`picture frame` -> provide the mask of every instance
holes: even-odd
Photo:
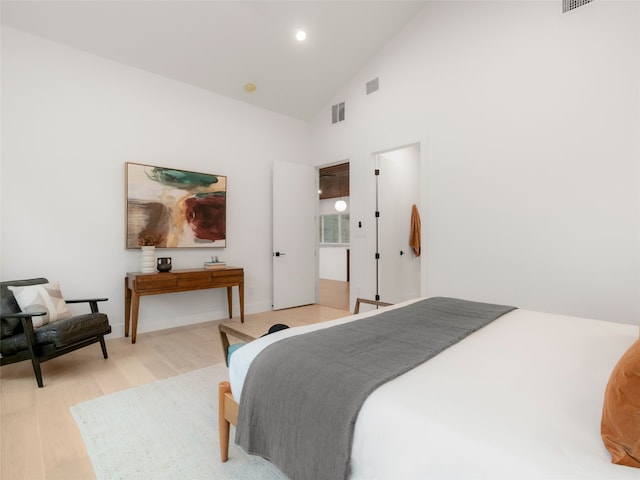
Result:
[[[126,200],[126,249],[134,249],[152,245],[158,248],[197,248],[226,247],[227,176],[135,163],[126,161],[125,168]]]

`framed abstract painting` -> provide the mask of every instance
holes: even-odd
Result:
[[[160,167],[126,162],[126,248],[135,248],[150,245],[162,248],[205,247],[226,247],[226,200],[227,180],[225,176]]]

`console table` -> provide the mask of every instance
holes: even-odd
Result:
[[[127,273],[125,280],[125,337],[129,337],[129,326],[131,320],[132,328],[132,343],[136,343],[136,338],[140,297],[144,296],[225,287],[227,288],[227,295],[229,318],[232,318],[232,287],[238,285],[241,321],[244,322],[244,273],[242,268],[230,267],[212,270],[197,269],[173,270],[169,272],[157,273],[145,273],[135,272]]]

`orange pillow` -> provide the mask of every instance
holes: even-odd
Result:
[[[640,468],[640,340],[637,340],[623,355],[614,368],[606,387],[601,425],[601,434],[605,445],[612,457],[612,463]]]

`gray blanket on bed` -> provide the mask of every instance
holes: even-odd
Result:
[[[371,392],[384,383],[410,370],[504,314],[516,308],[441,297],[436,297],[419,301],[401,308],[385,311],[375,316],[282,340],[264,349],[253,361],[243,385],[235,440],[246,452],[268,458],[293,480],[338,480],[348,478],[354,425],[362,404]]]

